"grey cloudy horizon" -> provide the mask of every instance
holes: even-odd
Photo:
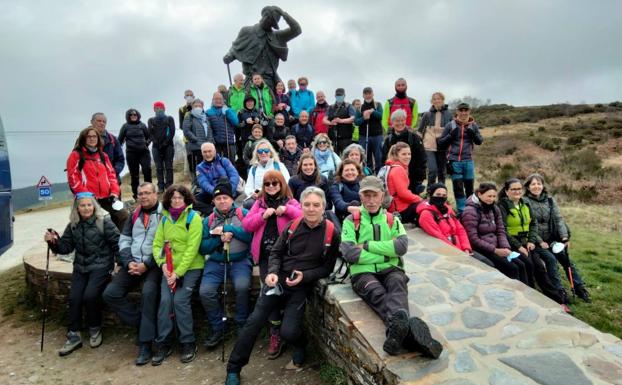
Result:
[[[428,108],[431,93],[440,89],[451,100],[467,95],[513,105],[537,105],[558,103],[607,102],[622,99],[622,54],[618,44],[622,31],[622,2],[610,0],[594,2],[566,1],[396,1],[375,2],[322,0],[313,2],[279,1],[269,3],[279,5],[300,22],[303,34],[289,43],[289,61],[280,64],[279,73],[283,79],[308,75],[310,90],[324,90],[332,103],[335,87],[345,87],[348,100],[360,96],[363,86],[373,86],[378,101],[391,97],[395,78],[407,78],[409,95],[419,100],[420,110]],[[144,122],[152,113],[152,102],[162,99],[175,119],[186,87],[208,102],[217,84],[228,84],[227,71],[222,59],[241,26],[255,24],[265,3],[250,1],[216,1],[114,0],[105,2],[75,1],[61,2],[0,0],[0,112],[8,137],[15,188],[34,184],[43,173],[56,183],[65,182],[64,163],[79,130],[87,126],[92,112],[103,111],[108,117],[108,130],[117,133],[123,123],[126,110],[131,107],[141,110]],[[232,74],[241,70],[239,62],[232,63]]]

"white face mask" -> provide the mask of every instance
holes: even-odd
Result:
[[[189,104],[193,102],[195,98],[193,96],[189,95],[184,97],[185,101]]]
[[[196,114],[197,115],[201,114],[203,112],[202,108],[198,107],[192,109],[192,113]]]

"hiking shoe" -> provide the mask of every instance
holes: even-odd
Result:
[[[565,289],[563,288],[559,290],[560,303],[562,304],[566,304],[566,305],[570,303],[568,295]]]
[[[60,357],[66,356],[70,354],[74,351],[82,347],[83,346],[81,337],[80,332],[69,331],[67,334],[67,340],[63,346],[58,352]]]
[[[305,352],[304,348],[295,348],[292,357],[291,361],[286,365],[285,369],[288,370],[298,370],[302,369],[305,359]]]
[[[206,349],[210,350],[216,348],[224,339],[224,330],[219,330],[221,331],[217,331],[213,332],[209,338],[205,340],[204,345]]]
[[[577,285],[576,287],[575,285],[575,294],[586,303],[592,303],[591,298],[589,293],[585,287],[585,286],[580,285],[582,286]]]
[[[572,311],[567,304],[561,303],[563,304],[560,304],[561,307],[564,312],[568,314],[572,314]]]
[[[165,359],[167,357],[171,355],[173,351],[171,346],[162,344],[157,346],[156,351],[156,352],[153,356],[151,362],[152,366],[159,366]]]
[[[152,357],[151,343],[141,343],[139,348],[139,352],[138,356],[135,361],[135,365],[140,366],[144,365],[151,361]]]
[[[181,350],[180,361],[183,363],[187,363],[191,362],[196,358],[196,354],[198,350],[196,344],[194,343],[185,343],[181,345]]]
[[[280,329],[271,329],[270,341],[268,351],[267,350],[268,355],[268,359],[273,360],[279,357],[282,353],[284,348],[284,344],[282,342],[280,335]]]
[[[407,313],[403,310],[399,310],[391,315],[386,333],[386,339],[383,345],[383,350],[390,355],[397,355],[402,345],[404,339],[407,335],[409,330],[409,322]]]
[[[227,376],[225,381],[225,385],[240,385],[240,377],[239,373],[227,373]]]
[[[89,330],[90,337],[89,342],[91,348],[95,348],[99,347],[102,343],[103,341],[101,329],[100,327],[90,327]]]
[[[427,325],[424,321],[416,317],[409,318],[409,331],[403,343],[404,348],[410,351],[419,351],[424,355],[436,359],[442,354],[443,347],[439,342],[432,338],[431,334]]]

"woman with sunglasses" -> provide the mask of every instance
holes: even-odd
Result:
[[[279,171],[283,175],[286,185],[290,178],[289,173],[285,165],[281,163],[278,154],[268,139],[261,139],[256,142],[248,173],[248,177],[246,182],[245,189],[246,199],[244,203],[244,208],[250,209],[254,203],[262,189],[264,175],[267,171],[274,170]]]
[[[242,221],[242,225],[245,231],[253,234],[251,245],[251,252],[254,263],[259,265],[261,282],[264,282],[268,272],[268,259],[270,251],[281,233],[285,230],[288,223],[302,215],[301,207],[298,201],[294,199],[283,174],[276,170],[270,170],[265,172],[261,189],[255,202],[247,215]],[[271,326],[270,343],[268,351],[270,360],[276,358],[281,354],[282,349],[279,331],[281,320],[278,308],[270,317]]]
[[[552,284],[547,275],[545,262],[534,252],[538,236],[538,228],[536,220],[530,206],[523,197],[523,186],[520,180],[516,178],[511,178],[505,182],[503,190],[499,193],[499,205],[506,230],[507,238],[512,250],[521,254],[517,259],[524,265],[519,268],[520,280],[534,289],[536,282],[544,295],[561,304],[564,311],[569,312],[567,305],[568,301]]]
[[[150,134],[146,125],[141,120],[141,114],[135,109],[131,108],[125,113],[126,122],[121,128],[119,133],[118,140],[121,145],[126,144],[126,159],[131,178],[131,186],[134,200],[137,200],[137,191],[139,183],[140,171],[142,168],[144,182],[152,182],[151,163],[151,156],[149,150],[149,146],[151,142]]]
[[[311,152],[315,157],[319,167],[321,174],[331,180],[340,164],[341,160],[337,154],[333,151],[332,143],[327,134],[317,134],[313,143]]]

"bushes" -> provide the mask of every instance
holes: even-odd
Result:
[[[601,159],[593,148],[587,148],[577,152],[564,154],[560,167],[560,171],[568,173],[576,179],[579,179],[591,177],[599,177],[603,175],[602,159]]]

